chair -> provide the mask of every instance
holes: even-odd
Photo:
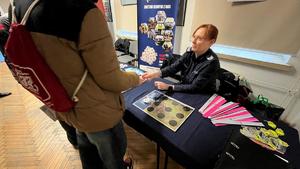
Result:
[[[160,69],[162,69],[172,64],[178,59],[182,56],[178,54],[173,54],[171,55],[167,58],[165,59],[167,60],[164,60]],[[171,75],[170,77],[175,79],[179,81],[181,80],[180,72],[178,73],[174,74],[176,75]]]
[[[138,50],[138,48],[137,41],[130,41],[129,49],[128,53],[124,53],[118,56],[118,58],[119,62],[124,63],[133,64],[131,63],[137,60]]]
[[[123,39],[119,38],[119,40],[118,38],[114,44],[117,56],[120,56],[125,54],[129,54],[130,41],[127,39]]]

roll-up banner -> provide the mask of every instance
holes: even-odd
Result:
[[[140,68],[147,71],[151,71],[151,69],[158,69],[162,64],[164,60],[171,56],[173,49],[174,45],[174,41],[176,20],[178,9],[179,0],[137,0],[138,16],[138,63]]]

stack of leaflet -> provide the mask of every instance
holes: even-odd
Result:
[[[125,63],[120,63],[120,68],[122,71],[129,72],[133,72],[140,76],[141,75],[145,73],[145,71],[136,67],[130,65]]]
[[[214,95],[210,97],[208,101],[199,109],[199,112],[202,113],[203,117],[211,119],[211,122],[216,126],[222,126],[230,124],[233,125],[238,125],[257,126],[264,126],[263,123],[259,122],[259,120],[251,115],[251,113],[246,110],[246,108],[238,105],[240,104],[233,102],[227,102],[226,99],[216,94],[214,94]]]

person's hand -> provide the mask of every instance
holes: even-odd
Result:
[[[151,79],[160,77],[160,72],[159,71],[157,72],[152,72],[154,73],[147,72],[142,75],[142,78],[146,80],[151,80]]]
[[[143,84],[146,80],[147,79],[145,79],[141,76],[139,76],[139,85]]]
[[[169,86],[172,86],[169,84],[167,84],[163,82],[157,81],[154,82],[155,87],[156,87],[160,90],[168,90]]]

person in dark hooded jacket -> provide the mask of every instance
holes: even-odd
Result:
[[[199,26],[194,32],[192,36],[192,44],[191,51],[186,52],[178,59],[172,64],[164,68],[157,72],[151,73],[146,72],[142,77],[146,79],[151,79],[161,77],[166,77],[171,75],[175,75],[177,72],[181,72],[181,76],[180,83],[176,84],[169,84],[158,81],[153,82],[157,88],[161,90],[169,90],[184,92],[191,92],[212,93],[216,91],[216,80],[218,72],[220,68],[219,60],[217,56],[210,48],[216,41],[218,33],[218,29],[214,25],[210,24],[205,24]]]

